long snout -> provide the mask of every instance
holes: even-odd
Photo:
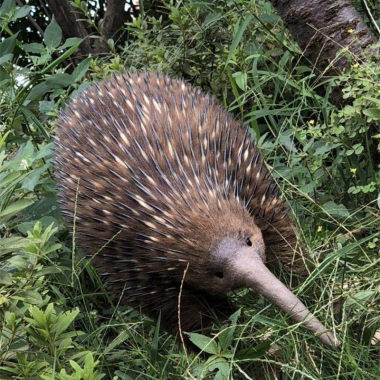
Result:
[[[326,345],[333,348],[338,347],[340,343],[333,333],[327,331],[325,327],[308,309],[282,282],[275,277],[265,265],[259,255],[253,257],[250,252],[249,263],[247,266],[248,260],[236,260],[232,264],[237,273],[243,275],[246,286],[253,288],[290,315],[295,321],[299,322],[311,331]],[[237,257],[245,257],[244,253],[242,252]]]

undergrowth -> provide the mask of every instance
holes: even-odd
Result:
[[[352,60],[351,70],[325,83],[303,62],[301,53],[266,2],[183,1],[176,5],[166,4],[169,19],[165,21],[148,14],[125,27],[133,37],[120,53],[102,59],[87,57],[72,71],[62,63],[77,49],[80,39],[63,40],[60,29],[54,20],[48,25],[43,42],[25,45],[12,30],[12,21],[25,16],[27,9],[7,0],[0,8],[1,41],[0,78],[0,378],[15,379],[269,379],[281,372],[283,379],[380,379],[379,349],[380,311],[379,209],[377,202],[380,182],[379,173],[380,68],[374,63]],[[307,331],[290,320],[274,306],[251,291],[243,290],[231,295],[240,310],[216,326],[213,335],[191,334],[190,338],[201,352],[188,351],[160,329],[160,321],[151,321],[135,310],[118,306],[118,300],[111,297],[73,242],[59,214],[51,166],[53,121],[66,101],[91,82],[127,68],[163,71],[185,79],[212,93],[232,112],[246,122],[263,153],[267,164],[289,202],[300,236],[301,248],[313,263],[307,277],[278,273],[285,283],[293,284],[296,293],[343,343],[335,352],[325,347]],[[331,105],[327,97],[332,86],[340,86],[347,102],[341,109]],[[18,66],[20,56],[28,59],[28,66]]]

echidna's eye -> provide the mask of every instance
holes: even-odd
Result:
[[[223,278],[224,276],[223,272],[215,272],[215,275],[219,278]]]
[[[245,241],[245,242],[247,245],[248,246],[252,246],[252,243],[249,237],[247,237]]]

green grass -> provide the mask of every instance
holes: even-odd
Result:
[[[379,68],[374,64],[353,62],[352,70],[330,82],[340,84],[349,102],[341,110],[330,104],[312,69],[304,65],[297,47],[287,34],[278,18],[264,2],[250,2],[229,8],[222,2],[215,2],[211,8],[207,3],[184,1],[182,7],[169,6],[171,25],[150,16],[127,27],[132,36],[128,47],[103,61],[87,58],[72,72],[66,70],[53,51],[62,51],[65,58],[74,52],[76,42],[63,46],[47,46],[40,42],[37,50],[19,45],[16,37],[10,37],[0,43],[8,54],[0,63],[0,108],[2,117],[0,128],[0,378],[5,379],[272,379],[274,372],[281,373],[283,379],[380,379],[379,349],[380,309],[379,211],[376,201],[380,185],[379,170]],[[231,296],[240,311],[215,326],[211,335],[192,334],[189,338],[201,349],[199,353],[186,350],[160,328],[160,323],[149,319],[136,310],[118,306],[118,299],[112,299],[96,274],[76,249],[72,250],[73,242],[59,214],[51,165],[53,122],[64,102],[88,83],[88,78],[99,79],[125,67],[157,69],[185,78],[211,92],[235,114],[252,127],[252,133],[263,152],[267,164],[289,202],[298,231],[302,250],[311,262],[309,276],[303,277],[279,271],[278,275],[285,284],[293,284],[293,289],[322,322],[338,336],[342,343],[336,351],[325,347],[306,329],[294,323],[276,307],[252,291],[242,290]],[[29,66],[22,68],[17,65],[17,48],[29,59]],[[44,56],[45,64],[36,65],[37,59]],[[253,18],[246,14],[260,15]]]

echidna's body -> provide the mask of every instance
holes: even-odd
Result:
[[[91,257],[93,263],[115,293],[126,303],[141,306],[147,314],[154,317],[160,313],[168,330],[176,331],[180,288],[183,282],[180,304],[182,329],[188,331],[202,327],[202,319],[197,315],[208,308],[218,315],[226,304],[225,294],[228,290],[247,285],[246,275],[241,277],[238,269],[229,267],[236,252],[251,246],[263,261],[265,255],[269,263],[282,262],[287,268],[296,260],[298,264],[303,260],[294,253],[295,235],[284,204],[277,196],[277,188],[264,166],[247,130],[211,98],[180,80],[149,73],[131,74],[127,73],[102,82],[85,91],[68,105],[57,121],[59,127],[55,139],[55,169],[61,207],[64,215],[72,224],[75,219],[75,235],[80,247]],[[251,265],[249,257],[242,266]]]

